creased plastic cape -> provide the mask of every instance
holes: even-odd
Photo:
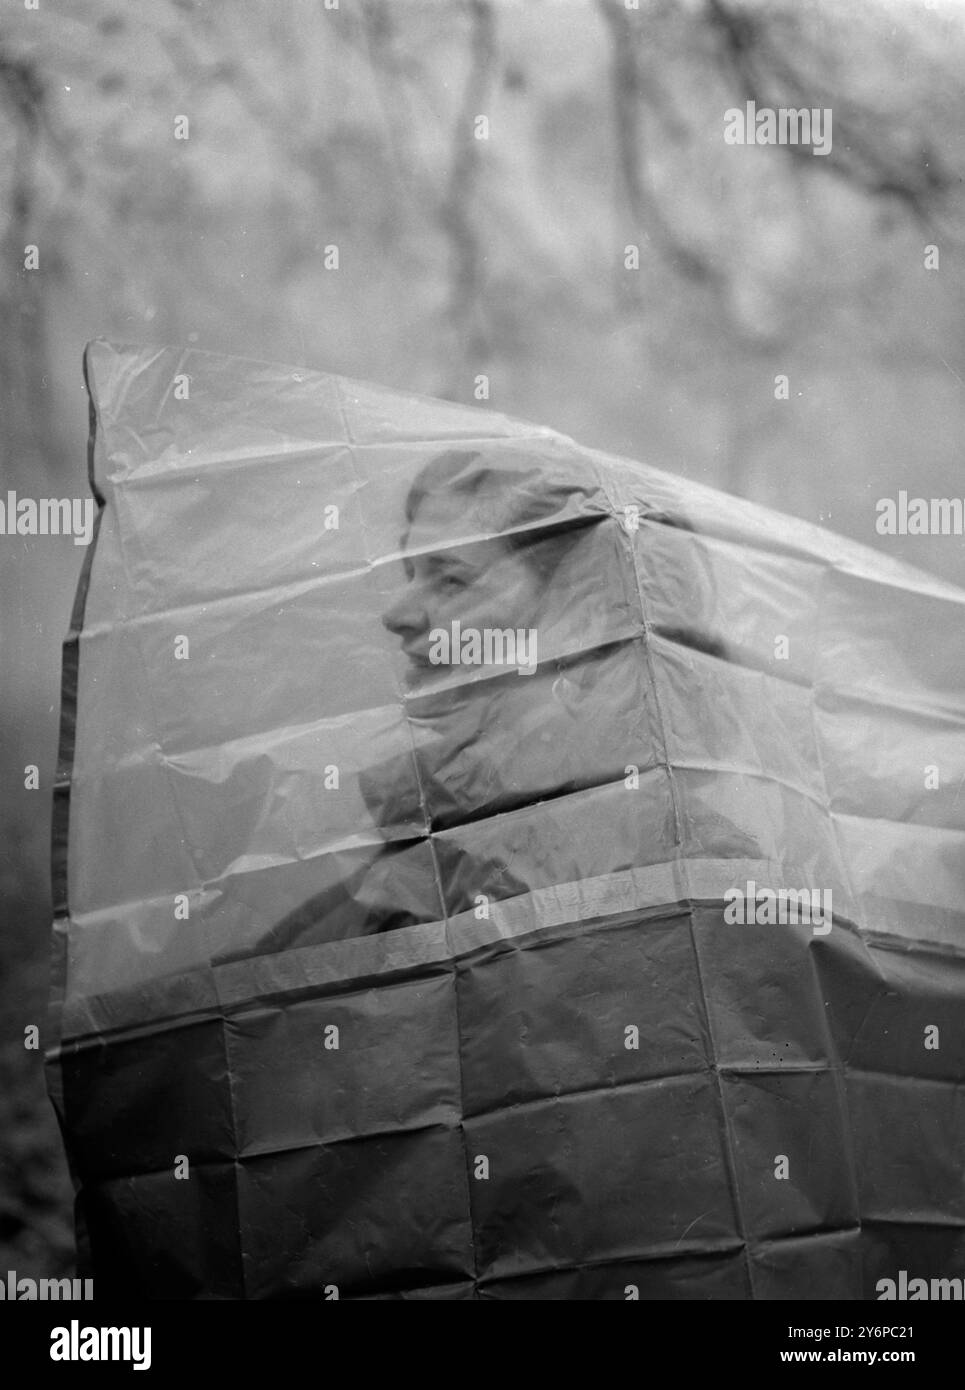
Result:
[[[965,592],[806,524],[495,413],[406,395],[334,376],[191,351],[94,345],[85,355],[92,423],[90,473],[99,515],[65,645],[61,751],[54,820],[55,965],[48,1075],[74,1172],[83,1264],[101,1292],[160,1298],[690,1299],[875,1298],[880,1279],[965,1277],[965,695],[961,686]],[[467,622],[502,575],[537,645],[522,663],[465,647]],[[443,614],[450,657],[427,663],[425,624]]]

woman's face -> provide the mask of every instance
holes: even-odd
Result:
[[[500,538],[443,548],[446,538],[476,528],[482,533],[488,528],[470,499],[450,492],[423,498],[405,539],[403,563],[406,581],[398,597],[383,615],[383,624],[400,639],[402,649],[409,661],[408,680],[411,685],[420,684],[440,668],[430,662],[429,654],[434,630],[449,631],[457,620],[463,629],[535,629],[542,584],[536,571],[525,559],[525,550],[511,549]]]

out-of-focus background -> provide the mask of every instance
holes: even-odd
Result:
[[[319,368],[471,404],[485,376],[492,406],[831,527],[960,583],[965,579],[962,537],[878,537],[875,501],[897,494],[965,497],[965,190],[965,6],[955,0],[413,0],[37,0],[10,0],[0,21],[0,497],[86,497],[87,408],[80,358],[87,339],[188,345]],[[53,1278],[73,1268],[71,1188],[42,1074],[42,1051],[24,1048],[25,1027],[44,1023],[48,979],[50,811],[58,732],[60,651],[84,550],[67,537],[0,536],[0,1270]],[[833,149],[725,144],[725,112],[751,99],[760,107],[831,108]],[[25,766],[39,767],[39,789],[25,788]]]

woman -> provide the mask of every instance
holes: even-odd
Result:
[[[382,616],[384,625],[398,639],[406,660],[403,696],[411,747],[359,775],[361,792],[386,843],[340,883],[313,896],[269,930],[255,951],[274,951],[436,921],[544,886],[646,862],[672,832],[665,803],[652,799],[648,814],[626,817],[627,799],[601,796],[597,824],[583,824],[583,803],[564,803],[569,794],[586,789],[639,790],[639,779],[663,761],[645,650],[645,624],[632,561],[633,539],[594,486],[571,477],[559,463],[453,451],[431,460],[416,477],[407,495],[401,545],[406,585]],[[525,661],[504,664],[505,643],[479,641],[477,659],[465,665],[457,634],[517,634]],[[723,648],[683,620],[674,637],[717,656]],[[705,577],[693,570],[689,590],[706,617],[708,591]],[[527,808],[560,799],[535,821]]]

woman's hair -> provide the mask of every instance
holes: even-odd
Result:
[[[508,457],[505,462],[486,459],[480,451],[450,450],[431,459],[415,477],[406,496],[405,517],[411,526],[424,499],[447,491],[465,497],[489,535],[497,537],[531,565],[545,584],[551,580],[570,547],[585,534],[587,527],[608,519],[607,511],[582,511],[573,505],[574,499],[595,493],[593,483],[568,476],[555,461]],[[726,660],[729,656],[727,645],[715,630],[714,576],[701,546],[673,546],[673,564],[663,578],[665,596],[671,597],[672,615],[654,625],[656,630],[671,640]],[[678,512],[651,512],[647,520],[670,529],[662,534],[668,543],[674,531],[696,532],[692,523]],[[674,601],[679,594],[679,610]]]
[[[602,519],[601,514],[575,514],[565,506],[569,499],[586,491],[575,481],[564,479],[548,465],[513,459],[501,466],[485,460],[480,452],[451,450],[432,459],[421,469],[410,486],[405,503],[405,518],[411,525],[424,499],[447,492],[465,497],[489,535],[500,539],[508,549],[519,552],[545,582],[551,579],[570,545],[586,527]]]

